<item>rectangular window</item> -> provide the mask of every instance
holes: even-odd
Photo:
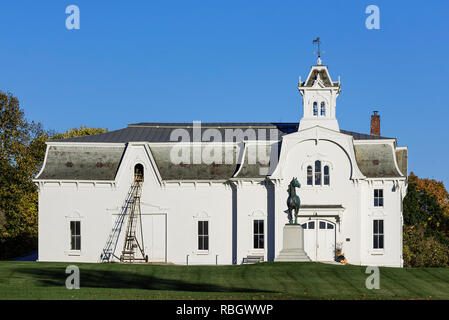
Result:
[[[253,239],[253,243],[254,249],[264,249],[264,220],[254,220],[253,233],[254,234]]]
[[[313,185],[313,177],[312,166],[308,166],[307,169],[307,185]]]
[[[321,106],[321,116],[325,116],[326,115],[326,111],[324,103],[322,103]]]
[[[81,238],[80,225],[80,221],[70,221],[71,242],[71,250],[81,250]]]
[[[319,160],[315,161],[315,185],[321,185],[321,161],[317,161]]]
[[[324,174],[323,178],[324,182],[324,185],[329,185],[330,183],[329,166],[325,165],[327,166],[324,166]]]
[[[377,207],[383,207],[384,203],[383,194],[383,189],[374,189],[374,206]]]
[[[209,243],[208,222],[210,221],[198,221],[198,250],[209,250]]]
[[[373,220],[373,248],[376,249],[383,249],[384,247],[384,229],[383,220]]]

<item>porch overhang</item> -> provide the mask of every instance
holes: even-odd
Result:
[[[298,218],[308,218],[318,217],[329,218],[335,218],[337,223],[341,221],[341,216],[345,209],[342,205],[323,205],[301,205],[299,209]]]

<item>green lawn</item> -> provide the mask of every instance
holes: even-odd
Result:
[[[420,268],[414,269],[380,268],[380,290],[369,290],[365,288],[365,281],[368,275],[365,271],[365,267],[346,265],[333,265],[317,263],[264,263],[252,265],[228,266],[187,266],[104,264],[76,264],[80,269],[80,290],[69,290],[65,288],[65,268],[71,263],[17,262],[0,262],[0,299],[222,299],[449,299],[449,268]]]

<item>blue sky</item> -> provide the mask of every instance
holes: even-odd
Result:
[[[398,138],[398,144],[409,146],[409,169],[421,176],[442,180],[449,185],[449,172],[447,168],[449,131],[448,127],[449,110],[447,94],[449,64],[448,59],[449,1],[443,1],[269,1],[109,1],[59,0],[17,1],[2,2],[0,13],[1,64],[0,91],[10,91],[19,98],[28,118],[43,123],[46,129],[62,131],[83,125],[114,130],[136,122],[153,122],[230,121],[243,122],[298,121],[301,117],[300,96],[296,88],[298,76],[306,77],[310,67],[316,60],[312,40],[318,36],[322,38],[323,60],[334,79],[341,75],[342,91],[337,104],[337,116],[342,129],[368,133],[371,110],[381,111],[381,135]],[[380,30],[368,30],[365,26],[365,8],[372,3],[380,8]],[[66,30],[66,7],[72,3],[80,8],[81,30]]]

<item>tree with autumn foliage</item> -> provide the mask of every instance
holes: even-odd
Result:
[[[38,201],[37,188],[32,180],[40,170],[44,159],[47,140],[52,140],[100,133],[108,131],[104,129],[83,127],[70,130],[64,133],[53,133],[44,130],[41,124],[27,120],[17,98],[10,93],[0,92],[0,259],[15,257],[37,249],[38,221]]]
[[[413,172],[409,175],[408,186],[408,192],[403,204],[404,225],[403,236],[403,256],[405,266],[412,267],[422,267],[426,266],[437,267],[449,267],[449,214],[448,209],[449,195],[443,183],[430,179],[422,179],[413,174]]]

